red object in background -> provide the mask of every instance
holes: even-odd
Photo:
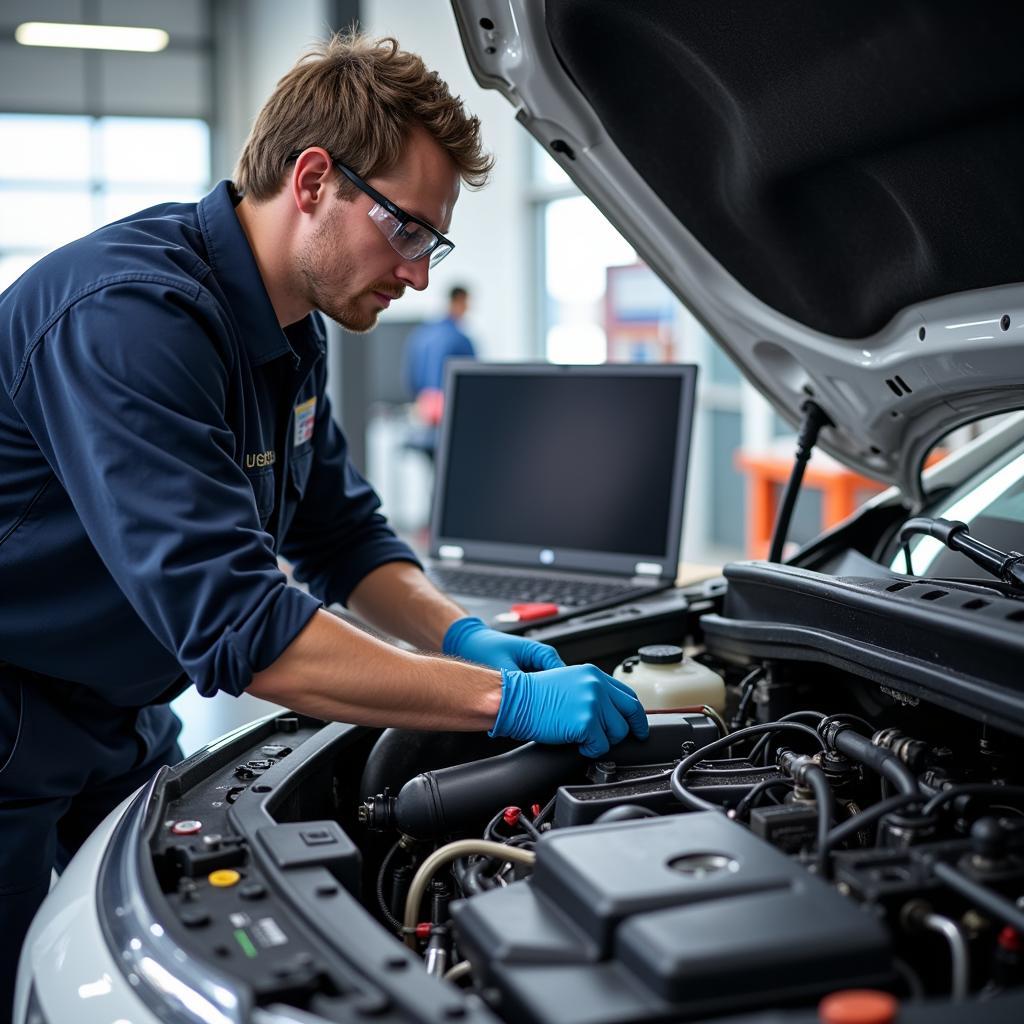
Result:
[[[440,424],[443,415],[444,403],[444,394],[441,389],[425,388],[418,393],[415,400],[415,408],[418,418],[425,424],[429,426],[436,426]]]

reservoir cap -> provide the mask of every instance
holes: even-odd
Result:
[[[642,662],[649,664],[674,664],[683,662],[684,653],[681,647],[670,645],[650,645],[639,648],[638,653]]]

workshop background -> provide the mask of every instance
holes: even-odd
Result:
[[[197,199],[231,171],[252,119],[280,76],[313,41],[354,24],[373,35],[395,35],[404,48],[420,53],[483,122],[485,144],[498,158],[492,182],[483,192],[463,191],[450,232],[458,247],[433,274],[426,293],[407,292],[369,335],[352,336],[331,325],[331,390],[356,463],[378,487],[388,515],[403,534],[422,545],[429,512],[432,472],[428,458],[407,443],[416,424],[400,371],[402,347],[414,325],[443,314],[450,286],[468,285],[472,304],[465,328],[486,360],[547,360],[566,363],[682,361],[701,365],[682,550],[684,562],[711,566],[736,557],[764,555],[766,517],[752,514],[758,494],[774,494],[776,478],[789,472],[794,433],[742,378],[703,328],[645,267],[633,250],[519,125],[505,99],[476,85],[463,54],[451,10],[445,0],[288,0],[4,0],[0,5],[0,290],[46,252],[124,214],[163,201]],[[157,28],[167,32],[166,46],[153,52],[24,45],[23,23],[40,21]],[[874,489],[817,452],[790,536],[805,541],[836,515],[836,494],[856,503]],[[176,703],[185,723],[183,745],[188,752],[271,707],[248,697],[205,700],[189,692]]]

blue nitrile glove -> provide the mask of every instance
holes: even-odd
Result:
[[[542,643],[489,628],[478,617],[466,617],[456,621],[446,630],[441,652],[494,668],[530,671],[537,671],[564,667],[564,663],[554,648]]]
[[[649,727],[645,711],[632,689],[592,665],[580,665],[532,673],[502,669],[502,694],[498,714],[489,735],[549,743],[576,743],[584,756],[595,758],[607,752],[610,746],[622,741],[632,731],[640,740],[649,737]]]

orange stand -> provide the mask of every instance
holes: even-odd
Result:
[[[735,466],[747,475],[748,508],[746,546],[748,557],[761,559],[768,555],[777,512],[778,499],[792,473],[793,460],[778,456],[749,454],[741,451],[735,456]],[[886,485],[837,464],[817,465],[812,460],[806,467],[801,487],[820,490],[823,496],[821,529],[827,529],[851,515],[865,499],[886,489]]]

